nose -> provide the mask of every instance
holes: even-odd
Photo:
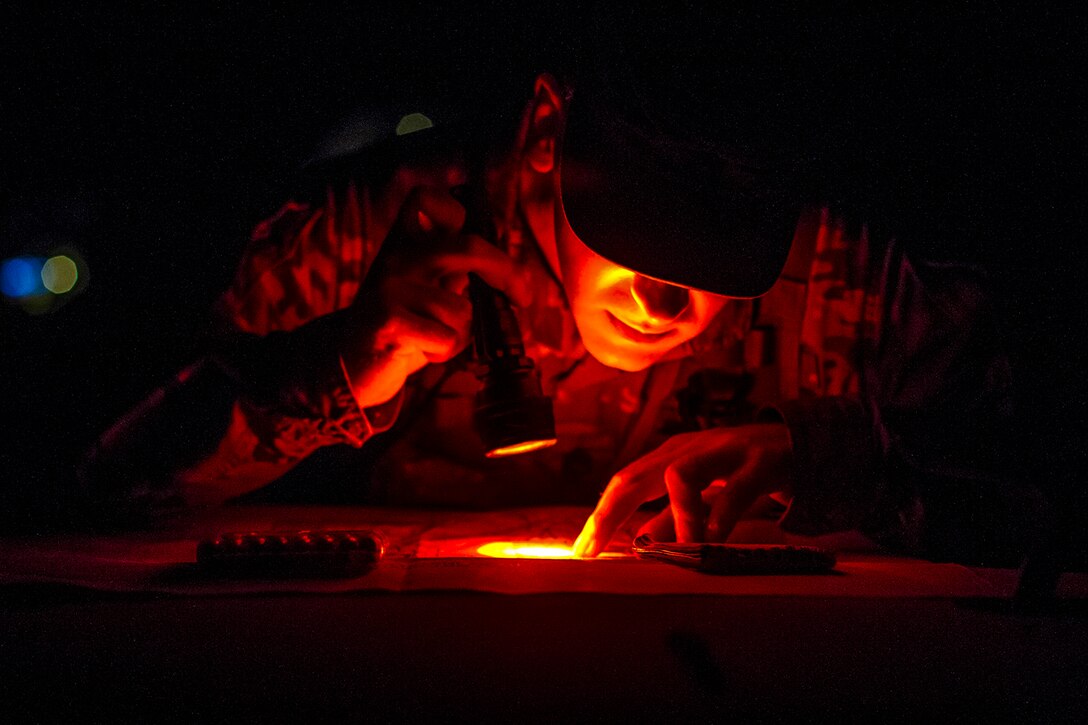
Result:
[[[631,290],[633,296],[643,311],[653,322],[658,324],[670,322],[678,317],[687,307],[690,301],[689,292],[687,288],[662,282],[636,274],[632,279]]]

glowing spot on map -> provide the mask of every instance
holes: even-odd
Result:
[[[573,552],[569,545],[557,544],[548,544],[537,542],[521,542],[497,541],[482,545],[476,550],[479,555],[496,558],[517,558],[550,559],[573,558]]]

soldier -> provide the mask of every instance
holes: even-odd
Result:
[[[994,331],[982,276],[973,269],[911,260],[891,236],[844,223],[807,182],[814,92],[773,58],[746,66],[703,55],[711,40],[673,29],[656,35],[653,55],[621,49],[623,62],[584,64],[569,74],[537,76],[521,115],[493,135],[408,108],[375,127],[373,141],[319,199],[294,199],[255,229],[233,283],[216,308],[222,325],[209,352],[102,436],[84,473],[89,486],[110,510],[217,503],[292,477],[305,488],[318,477],[291,471],[314,453],[344,485],[337,500],[480,507],[536,503],[589,503],[607,486],[575,546],[577,555],[595,556],[640,505],[668,495],[669,506],[644,529],[660,539],[724,541],[753,503],[775,501],[783,530],[806,536],[853,529],[896,551],[978,560],[1019,550],[1019,532],[1004,525],[1007,504],[1023,494],[1003,470],[1003,435],[1011,413],[1008,365]],[[477,382],[466,359],[473,308],[466,295],[470,272],[505,294],[517,309],[527,348],[555,405],[557,445],[523,456],[488,459],[469,423]],[[465,230],[461,190],[478,158],[500,246]]]

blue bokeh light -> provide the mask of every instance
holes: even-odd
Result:
[[[43,258],[29,257],[16,257],[4,261],[0,268],[0,290],[6,296],[12,298],[21,298],[46,293],[41,276],[41,271],[45,261]]]

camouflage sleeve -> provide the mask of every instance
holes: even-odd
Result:
[[[789,430],[795,463],[792,500],[780,523],[783,529],[792,533],[811,536],[825,533],[859,528],[868,515],[879,508],[883,486],[880,474],[880,459],[871,418],[861,400],[848,397],[828,397],[784,402],[761,412],[760,419],[771,420],[772,415],[785,422]]]
[[[402,396],[365,411],[359,409],[348,387],[333,343],[337,317],[333,314],[292,331],[261,336],[240,335],[215,353],[188,367],[120,419],[89,450],[81,471],[85,502],[98,520],[129,525],[182,508],[218,504],[276,480],[320,447],[340,443],[360,447],[373,435],[387,430],[396,420]]]
[[[856,528],[896,550],[938,558],[979,561],[995,556],[1015,557],[1031,530],[1037,495],[1012,476],[1013,402],[1011,370],[987,293],[984,275],[971,267],[945,264],[914,264],[893,246],[877,266],[869,287],[881,306],[879,334],[861,335],[853,356],[857,367],[858,388],[838,395],[804,395],[773,407],[791,431],[796,463],[793,499],[780,524],[785,530],[806,535]]]
[[[90,450],[80,474],[87,494],[107,515],[221,502],[274,481],[319,447],[342,443],[360,447],[373,434],[391,427],[398,413],[400,397],[374,409],[360,411],[351,392],[337,352],[344,315],[374,254],[361,210],[367,206],[366,196],[351,189],[340,204],[331,194],[324,205],[316,208],[291,202],[255,230],[233,285],[218,305],[219,331],[212,336],[209,354],[153,393],[106,432]]]

